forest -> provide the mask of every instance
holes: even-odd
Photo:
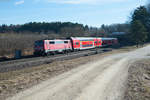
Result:
[[[37,35],[40,34],[46,34],[44,35],[50,34],[54,34],[59,35],[64,37],[73,36],[104,36],[111,34],[113,32],[127,32],[129,27],[129,24],[120,24],[106,25],[102,24],[100,28],[94,27],[89,27],[88,25],[78,24],[80,23],[64,22],[35,22],[31,22],[21,25],[4,25],[6,24],[0,25],[0,33],[11,33],[24,34],[28,34],[28,33]]]

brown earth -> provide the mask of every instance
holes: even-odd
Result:
[[[132,64],[129,69],[128,82],[127,90],[126,91],[125,96],[125,100],[150,100],[150,59],[142,59],[144,60],[139,60]]]

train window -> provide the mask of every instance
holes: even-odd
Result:
[[[107,42],[105,39],[103,42],[104,45],[108,43]]]
[[[35,46],[42,46],[44,42],[42,41],[36,41],[35,44]]]
[[[54,41],[50,41],[49,44],[55,44],[55,42]]]
[[[97,41],[95,41],[95,44],[97,44]]]
[[[64,44],[64,41],[55,41],[55,44]]]
[[[79,45],[79,42],[76,42],[76,45]]]
[[[65,41],[63,42],[67,44],[68,42],[69,41]]]

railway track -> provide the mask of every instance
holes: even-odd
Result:
[[[24,58],[12,60],[0,62],[0,66],[3,65],[10,64],[14,64],[15,63],[29,61],[39,59],[47,58],[51,57],[55,57],[60,56],[58,57],[63,56],[65,55],[63,54],[56,54],[58,55],[45,56],[39,56],[41,57],[38,56],[36,57],[32,55],[32,56],[28,58]],[[68,53],[68,55],[75,54],[81,52],[86,52],[84,51],[80,51],[76,52],[72,52]],[[93,48],[93,50],[94,50],[94,49]]]
[[[46,64],[50,63],[54,61],[58,61],[72,59],[85,56],[93,55],[98,53],[102,53],[107,51],[111,51],[113,49],[111,48],[103,48],[101,49],[94,49],[83,51],[73,52],[63,55],[65,54],[59,54],[54,56],[42,57],[35,57],[23,59],[14,60],[10,61],[0,62],[0,72],[6,72],[18,70],[29,67],[32,67],[44,64]]]

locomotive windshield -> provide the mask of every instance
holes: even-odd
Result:
[[[35,47],[38,46],[43,46],[43,41],[41,39],[40,41],[36,41],[35,43]]]

